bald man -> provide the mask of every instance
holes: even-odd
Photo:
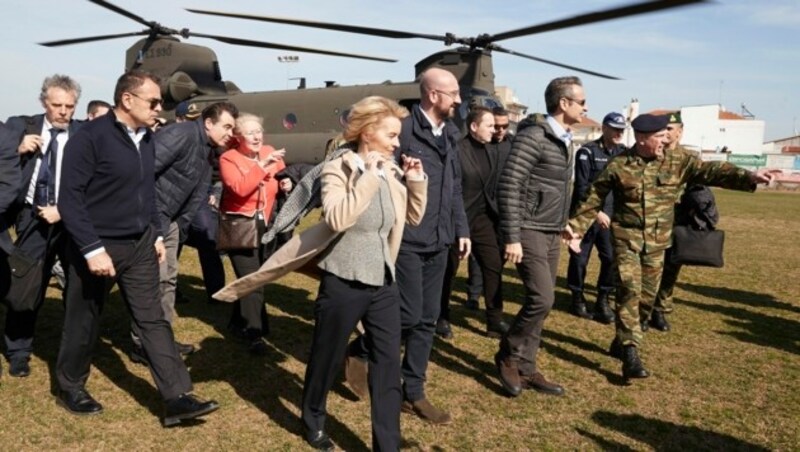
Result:
[[[419,226],[406,225],[396,264],[396,277],[400,295],[402,334],[405,350],[402,367],[404,401],[402,407],[404,412],[413,414],[432,424],[448,424],[452,421],[449,413],[434,406],[426,398],[424,386],[436,323],[440,313],[440,300],[449,247],[453,245],[458,247],[461,260],[469,255],[471,247],[468,224],[463,204],[460,162],[457,147],[460,136],[459,130],[450,120],[461,102],[458,82],[453,74],[443,69],[432,68],[422,74],[420,82],[420,104],[414,106],[410,116],[403,119],[397,158],[404,154],[422,160],[428,179],[427,208]],[[362,336],[351,344],[346,366],[346,380],[356,394],[365,393],[366,377],[367,342]]]

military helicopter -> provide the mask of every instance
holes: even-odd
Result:
[[[335,135],[339,132],[350,105],[368,95],[380,95],[394,99],[408,107],[419,101],[419,90],[417,81],[343,86],[333,84],[320,88],[306,88],[302,82],[299,89],[243,93],[233,82],[223,80],[216,54],[209,48],[182,42],[179,38],[199,37],[236,45],[303,52],[376,61],[396,62],[387,58],[193,32],[186,28],[177,30],[143,18],[105,0],[88,0],[93,3],[147,26],[143,31],[45,42],[40,45],[52,47],[136,36],[146,36],[129,48],[126,54],[126,70],[137,68],[152,72],[162,79],[162,94],[168,114],[179,102],[187,100],[202,108],[209,104],[224,100],[232,101],[242,110],[262,116],[270,144],[288,149],[287,162],[318,162],[322,160]],[[700,3],[709,0],[652,0],[579,15],[559,20],[491,35],[483,34],[472,37],[459,37],[449,33],[438,35],[274,17],[194,9],[186,10],[199,14],[277,23],[400,39],[419,38],[444,42],[446,46],[461,44],[457,48],[436,52],[415,64],[415,79],[428,68],[439,67],[452,72],[459,82],[463,103],[455,122],[462,123],[469,106],[477,104],[491,107],[501,105],[494,93],[494,72],[492,62],[492,52],[504,53],[606,79],[618,79],[613,76],[521,53],[498,45],[497,41]]]

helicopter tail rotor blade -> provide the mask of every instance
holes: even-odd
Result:
[[[48,47],[53,47],[76,44],[105,40],[136,36],[148,35],[150,32],[146,30],[144,31],[110,35],[101,35],[89,37],[69,39],[44,42],[38,44]]]
[[[112,4],[104,0],[88,0],[97,5],[105,8],[124,16],[129,18],[143,25],[150,27],[153,26],[151,22],[147,21],[141,17],[122,8]]]
[[[346,57],[376,61],[385,62],[397,62],[397,60],[380,57],[342,52],[313,48],[289,45],[230,37],[197,33],[191,32],[190,36],[201,37],[207,38],[230,44],[254,47],[274,49],[301,52],[320,54],[334,56]]]
[[[504,53],[528,59],[547,64],[572,70],[578,72],[603,78],[613,80],[621,80],[620,78],[605,74],[560,63],[553,61],[518,52],[493,44],[489,48],[490,50]]]
[[[551,31],[582,25],[621,18],[629,16],[649,13],[699,3],[709,2],[709,0],[648,0],[643,2],[575,16],[555,21],[491,35],[488,40],[492,42]]]
[[[271,16],[266,16],[245,14],[206,10],[202,10],[187,8],[186,10],[193,13],[241,19],[261,21],[314,28],[376,36],[388,38],[403,39],[419,38],[445,42],[448,38],[444,35],[439,35],[423,34],[410,32],[359,26],[303,20]]]

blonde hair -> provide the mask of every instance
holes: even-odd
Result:
[[[400,119],[406,118],[409,114],[407,109],[399,104],[395,101],[381,96],[370,96],[361,100],[353,105],[347,117],[347,123],[342,134],[344,138],[347,142],[355,143],[359,142],[361,135],[374,129],[380,121],[387,117],[394,117]]]
[[[249,113],[240,113],[236,119],[235,124],[235,128],[234,133],[240,136],[240,131],[243,125],[248,122],[256,122],[263,127],[263,118],[259,116]]]

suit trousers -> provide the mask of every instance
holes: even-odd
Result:
[[[552,308],[555,297],[554,293],[560,252],[560,233],[522,229],[521,234],[521,241],[523,252],[522,262],[516,265],[525,288],[525,298],[522,306],[513,321],[508,332],[501,340],[500,347],[501,355],[506,356],[518,362],[520,374],[527,376],[531,375],[537,371],[536,360],[541,341],[543,325]]]
[[[204,201],[198,209],[189,228],[185,244],[197,250],[208,300],[212,300],[212,295],[223,288],[225,284],[225,272],[221,256],[216,247],[216,240],[219,218],[218,212]]]
[[[51,276],[51,272],[56,256],[63,261],[64,257],[64,245],[66,238],[61,222],[51,225],[40,219],[34,206],[25,206],[20,213],[16,228],[18,238],[15,246],[26,253],[30,257],[44,260],[40,289],[34,311],[16,311],[9,308],[6,315],[4,340],[6,345],[6,354],[9,360],[16,358],[29,358],[33,350],[34,332],[39,310],[43,303]],[[52,233],[49,245],[47,243],[48,232],[52,227]]]
[[[160,393],[166,401],[192,391],[192,383],[188,371],[177,350],[171,326],[164,316],[160,301],[159,286],[159,267],[154,247],[155,233],[149,228],[141,237],[134,240],[101,239],[106,251],[113,261],[116,273],[114,279],[91,274],[84,257],[73,241],[67,246],[67,286],[65,300],[65,319],[60,348],[56,364],[56,380],[61,390],[74,390],[84,387],[90,372],[91,356],[99,334],[99,322],[103,307],[114,284],[118,283],[123,300],[140,334],[141,344],[149,362],[149,370]]]
[[[610,229],[603,229],[596,221],[589,229],[583,237],[580,244],[580,253],[575,253],[571,250],[569,251],[570,257],[567,276],[568,288],[574,293],[582,293],[584,289],[584,284],[586,273],[586,268],[593,248],[597,249],[601,265],[597,281],[597,287],[598,293],[609,294],[614,288],[614,262],[612,238]]]
[[[366,331],[365,338],[369,352],[369,370],[368,374],[371,408],[373,450],[395,451],[400,449],[400,408],[402,399],[400,381],[400,339],[401,335],[399,298],[396,285],[391,284],[380,287],[370,286],[354,281],[345,280],[327,272],[322,275],[317,301],[314,308],[315,322],[310,358],[305,375],[302,402],[302,420],[309,431],[324,430],[327,395],[334,383],[346,351],[348,339],[360,319]]]
[[[249,339],[255,339],[268,333],[268,320],[263,287],[237,300],[233,304],[230,326],[235,329],[243,331]],[[229,250],[228,252],[236,277],[240,278],[257,271],[274,251],[274,242],[264,245],[259,243],[259,248],[255,249]],[[259,224],[257,233],[259,237],[263,236],[265,228],[262,220]]]

